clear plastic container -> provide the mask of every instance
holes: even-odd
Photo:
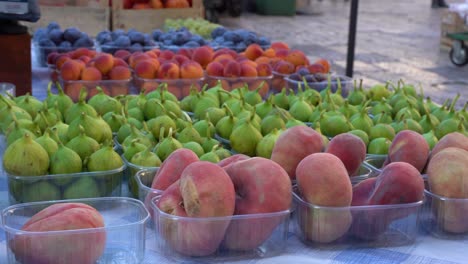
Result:
[[[47,58],[49,54],[53,52],[64,53],[70,52],[76,50],[80,48],[86,48],[92,50],[96,50],[96,46],[90,47],[71,47],[67,48],[61,47],[46,47],[40,46],[36,43],[33,43],[34,55],[35,53],[37,64],[38,62],[38,66],[43,67],[47,67]]]
[[[422,225],[425,230],[429,232],[432,236],[443,239],[456,240],[468,240],[468,198],[463,199],[461,198],[448,198],[437,195],[425,189],[425,197],[424,208],[421,219]]]
[[[180,100],[189,95],[192,87],[193,87],[200,91],[202,87],[204,82],[204,78],[194,79],[146,79],[135,76],[134,79],[134,83],[138,93],[140,93],[143,88],[146,94],[150,92],[157,89],[161,84],[166,83],[168,91],[173,94]]]
[[[314,205],[303,200],[295,189],[293,196],[293,200],[296,206],[293,213],[294,229],[296,234],[305,244],[320,247],[335,247],[339,245],[346,246],[375,247],[384,247],[401,246],[411,244],[415,241],[418,231],[419,225],[418,220],[423,201],[405,204],[361,206],[337,207],[326,207]]]
[[[353,79],[346,76],[339,75],[340,81],[341,79],[342,95],[343,97],[347,97],[348,93],[352,90],[354,83],[353,84]],[[304,83],[303,81],[299,81],[293,80],[288,77],[285,77],[286,85],[287,83],[287,88],[289,88],[293,90],[297,93],[299,89],[298,90],[299,84],[303,90],[304,88]],[[320,92],[328,87],[328,81],[325,81],[321,82],[309,82],[307,83],[309,87],[316,90]],[[332,92],[336,92],[338,88],[338,82],[336,81],[332,81],[331,84],[331,90]]]
[[[51,250],[66,250],[67,247],[72,247],[81,246],[85,249],[92,250],[96,237],[105,232],[105,243],[104,252],[96,262],[97,263],[132,264],[140,263],[144,260],[145,246],[145,224],[150,215],[141,202],[135,199],[122,197],[104,198],[94,198],[28,203],[10,206],[2,211],[2,225],[6,235],[7,253],[8,263],[14,264],[18,263],[14,252],[12,246],[17,239],[26,239],[31,242],[39,240],[41,244],[41,250],[47,251],[47,244],[52,244],[63,243],[63,248],[54,248]],[[88,204],[98,210],[103,217],[105,226],[101,228],[79,229],[59,231],[30,232],[21,230],[22,226],[36,213],[50,205],[64,202],[76,202]],[[77,257],[88,252],[77,252],[70,255],[66,255],[57,263],[82,263],[77,261]],[[37,243],[23,243],[22,246],[22,252],[27,252],[36,249]],[[22,254],[19,251],[15,250],[17,254]],[[33,261],[32,263],[40,263]],[[68,241],[72,243],[65,243]]]
[[[143,168],[136,173],[135,173],[133,177],[135,184],[137,196],[140,201],[144,202],[151,214],[152,212],[151,203],[151,198],[155,197],[158,194],[162,193],[162,190],[159,190],[151,188],[152,183],[155,175],[160,168]],[[152,195],[148,198],[149,193]]]
[[[156,196],[151,202],[154,213],[154,222],[155,226],[157,251],[169,259],[177,262],[194,260],[212,263],[239,260],[250,260],[258,258],[265,258],[281,254],[285,250],[290,216],[290,210],[263,214],[238,215],[222,217],[199,218],[174,216],[161,211],[156,204],[161,196]]]
[[[264,77],[235,77],[229,78],[225,77],[221,77],[206,75],[206,84],[208,84],[208,88],[215,87],[218,83],[220,81],[223,88],[227,91],[231,91],[235,89],[243,87],[247,85],[250,90],[254,90],[260,87],[259,93],[265,100],[271,92],[271,86],[273,75]]]
[[[287,88],[289,86],[287,86],[285,78],[289,76],[289,74],[284,74],[273,71],[272,88],[272,92],[275,93],[280,93],[283,88]]]
[[[64,81],[59,75],[59,80],[64,90],[65,94],[71,97],[71,99],[76,103],[79,99],[80,90],[84,87],[88,90],[87,100],[98,93],[97,86],[101,87],[106,94],[114,97],[118,95],[136,94],[137,93],[132,87],[132,79],[122,80],[111,80],[89,81],[84,81],[80,80],[76,81]]]
[[[377,175],[381,173],[383,165],[387,156],[387,155],[372,154],[368,154],[365,159],[364,162],[365,166],[366,166],[372,170],[373,174]]]
[[[372,177],[372,170],[363,163],[359,168],[357,172],[352,176],[350,178],[352,184],[354,184],[364,180],[370,177]]]
[[[116,170],[87,172],[38,176],[18,176],[7,174],[9,198],[11,204],[44,201],[55,200],[102,197],[116,197],[121,196],[122,184],[126,164]]]

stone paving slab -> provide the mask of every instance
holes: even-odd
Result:
[[[408,83],[421,84],[426,95],[431,97],[436,102],[442,103],[446,98],[452,98],[458,93],[462,94],[456,106],[461,108],[468,99],[468,66],[460,68],[453,65],[450,61],[447,52],[440,49],[440,19],[444,9],[431,9],[431,0],[394,0],[390,1],[378,0],[360,0],[359,6],[358,27],[354,68],[354,78],[364,78],[364,85],[368,86],[389,80],[395,82],[401,79]],[[329,59],[332,63],[334,71],[345,74],[350,1],[334,0],[323,0],[319,2],[315,1],[323,12],[319,15],[297,15],[293,17],[271,16],[263,16],[251,13],[245,13],[239,18],[221,17],[221,24],[235,28],[241,27],[253,30],[278,41],[285,41],[293,48],[301,49],[311,58],[323,57]],[[446,1],[452,3],[458,1]]]

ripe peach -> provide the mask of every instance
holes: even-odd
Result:
[[[271,60],[271,58],[263,56],[258,57],[255,61],[258,64],[256,65],[263,64],[270,64]]]
[[[141,78],[148,79],[154,79],[156,76],[158,69],[159,68],[156,68],[155,64],[149,60],[142,60],[137,63],[134,69],[136,75]]]
[[[223,76],[224,68],[222,64],[218,62],[214,61],[210,63],[209,63],[206,68],[206,74],[210,76],[217,76],[221,77]]]
[[[342,133],[332,138],[329,143],[325,151],[336,156],[343,162],[350,177],[355,175],[365,158],[367,153],[367,149],[366,145],[362,139],[350,133]]]
[[[86,66],[91,60],[92,59],[88,56],[82,55],[84,56],[79,57],[78,60],[80,60],[84,62]]]
[[[438,141],[434,147],[431,152],[430,157],[431,158],[437,154],[437,153],[446,148],[450,147],[454,147],[463,149],[468,151],[468,137],[463,134],[459,132],[453,132],[444,136]]]
[[[316,63],[309,65],[306,67],[311,74],[320,73],[328,73],[325,68],[322,64],[321,64]],[[301,65],[297,67],[303,67],[303,65]]]
[[[234,57],[229,54],[225,53],[227,54],[221,54],[214,58],[213,61],[215,62],[219,62],[223,60],[227,60],[229,61],[234,60]]]
[[[256,68],[248,63],[241,63],[240,66],[241,70],[240,72],[240,76],[245,77],[257,77],[258,75]]]
[[[197,62],[205,69],[208,64],[213,60],[213,55],[214,55],[213,51],[210,47],[206,46],[201,46],[203,47],[196,48],[193,52],[192,56],[192,60],[196,61]]]
[[[56,58],[60,55],[59,54],[58,52],[52,52],[48,54],[47,57],[47,64],[54,65],[55,63]]]
[[[102,75],[100,71],[97,68],[93,67],[85,67],[81,73],[81,80],[86,81],[97,81],[102,80]]]
[[[71,57],[69,55],[65,54],[59,54],[55,59],[55,63],[57,70],[61,71],[61,68],[66,61],[71,60]]]
[[[330,62],[328,60],[321,58],[317,60],[313,63],[316,64],[321,64],[324,68],[324,73],[329,73],[330,71],[331,65],[330,67]]]
[[[137,63],[144,60],[150,60],[151,58],[150,56],[144,53],[139,53],[141,54],[134,54],[129,57],[128,62],[129,66],[134,69],[135,68]]]
[[[270,48],[269,48],[265,50],[262,55],[263,56],[270,58],[272,58],[276,57],[276,51],[274,49]]]
[[[103,75],[107,75],[109,71],[113,68],[114,64],[114,59],[112,55],[108,54],[102,53],[95,58],[94,65]]]
[[[85,204],[79,203],[59,203],[50,206],[37,213],[23,225],[22,229],[25,233],[17,236],[9,242],[10,247],[14,253],[17,261],[24,263],[48,263],[52,264],[65,263],[77,264],[80,263],[95,263],[103,254],[106,242],[106,233],[102,230],[93,231],[92,229],[104,227],[104,221],[102,215],[94,208]],[[80,230],[88,229],[88,232],[76,233],[61,233],[42,235],[38,232],[69,230]],[[30,235],[26,232],[35,232]]]
[[[227,170],[229,166],[239,161],[245,160],[250,158],[250,157],[244,154],[236,154],[224,159],[217,163],[220,166],[224,169]]]
[[[255,44],[251,44],[246,48],[245,53],[245,57],[252,61],[259,57],[263,55],[264,51],[258,44],[254,43]]]
[[[148,3],[134,3],[132,7],[132,9],[138,10],[141,9],[151,9],[151,5]]]
[[[173,51],[169,50],[165,50],[161,51],[161,52],[158,57],[166,60],[170,60],[174,57],[175,53]]]
[[[198,79],[203,77],[204,76],[204,72],[202,66],[198,63],[194,61],[188,61],[184,63],[183,63],[180,69],[181,78],[188,79]]]
[[[389,148],[388,155],[386,160],[384,164],[386,165],[390,163],[399,161],[408,163],[414,166],[418,171],[422,172],[427,162],[429,155],[430,148],[427,142],[422,135],[418,133],[411,130],[402,130],[395,136]],[[414,153],[418,153],[418,155],[414,155]]]
[[[87,56],[92,58],[96,56],[96,52],[97,51],[86,48],[78,48],[70,53],[71,58],[76,59],[82,56]]]
[[[177,62],[179,66],[180,65],[181,65],[185,63],[186,62],[187,62],[191,60],[185,56],[178,54],[174,55],[174,56],[172,60]]]
[[[296,168],[301,161],[310,154],[321,152],[323,148],[323,142],[321,134],[309,127],[305,126],[296,126],[289,128],[281,134],[277,140],[272,152],[271,160],[275,161],[288,172],[291,179],[296,179]]]
[[[178,50],[177,54],[180,55],[184,56],[190,59],[191,58],[192,58],[193,53],[193,49],[182,48]]]
[[[114,69],[117,66],[129,67],[128,63],[124,60],[120,58],[114,58]]]
[[[126,60],[130,57],[131,53],[127,50],[118,50],[114,53],[114,57],[117,58],[119,58],[125,60]]]
[[[76,60],[72,60],[70,59],[65,62],[62,66],[60,70],[60,74],[63,80],[68,81],[70,81],[79,80],[81,75],[82,67],[80,63]]]
[[[150,51],[146,51],[143,53],[151,58],[156,59],[158,59],[158,56],[156,52],[153,51],[155,50],[148,50]]]
[[[275,50],[276,52],[276,57],[282,59],[286,59],[289,53],[289,50],[285,49],[279,49]]]
[[[164,190],[166,189],[180,178],[183,171],[187,166],[199,160],[197,155],[189,149],[178,149],[171,153],[162,164],[160,168],[155,175],[152,182],[151,188],[160,190]]]
[[[295,65],[287,61],[281,60],[273,67],[274,71],[283,74],[292,74],[295,70]]]
[[[223,76],[226,77],[239,77],[241,74],[241,67],[239,63],[233,60],[232,60],[225,65],[223,72]]]
[[[227,54],[231,56],[229,57],[235,58],[237,55],[238,54],[234,51],[230,49],[226,48],[221,48],[223,49],[220,49],[214,52],[214,54],[213,58],[215,58],[223,54]]]
[[[171,62],[166,62],[162,63],[158,71],[157,75],[159,79],[176,79],[180,78],[180,69],[175,63]]]
[[[112,80],[129,80],[131,77],[131,72],[129,68],[124,66],[115,66],[109,73],[109,78]]]
[[[282,49],[289,50],[290,48],[288,44],[284,42],[272,42],[270,47],[274,50],[276,51]]]
[[[269,64],[263,63],[259,63],[256,68],[257,70],[258,76],[264,77],[271,76],[272,74],[272,68]]]
[[[307,65],[308,64],[308,60],[304,53],[302,51],[298,50],[293,50],[289,52],[285,59],[287,61],[291,63],[295,66],[303,65]]]

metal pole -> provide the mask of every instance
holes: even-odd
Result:
[[[348,38],[347,62],[346,65],[346,74],[349,78],[353,76],[353,68],[355,51],[356,33],[357,24],[358,12],[358,6],[359,0],[351,0],[350,17],[349,25]]]

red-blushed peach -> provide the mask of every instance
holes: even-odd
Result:
[[[350,133],[342,133],[332,138],[329,143],[325,151],[336,156],[342,161],[346,168],[349,176],[354,176],[363,162],[365,158],[367,153],[367,149],[366,145],[362,139],[357,136]]]
[[[194,50],[191,59],[197,62],[205,69],[208,64],[213,60],[213,56],[214,54],[212,49],[208,46],[203,46],[195,49]]]
[[[264,53],[264,51],[261,46],[255,43],[248,45],[245,51],[245,55],[248,59],[253,61],[254,60],[259,57]]]
[[[265,63],[261,63],[259,64],[258,64],[256,69],[257,69],[258,76],[263,77],[271,76],[272,74],[272,68],[269,64]]]
[[[51,65],[55,65],[55,61],[56,59],[59,55],[59,53],[57,52],[52,52],[48,54],[47,57],[46,62],[47,60],[47,64]]]
[[[247,63],[240,63],[240,76],[245,77],[249,77],[253,78],[258,76],[258,74],[256,68],[251,65]]]
[[[287,49],[278,49],[274,50],[276,51],[276,58],[282,59],[286,59],[289,53],[289,50]]]
[[[375,177],[371,177],[373,178],[368,178],[354,185],[352,190],[353,192],[351,205],[354,206],[360,206],[367,205],[369,197],[374,189],[377,178]]]
[[[233,50],[227,48],[223,48],[218,50],[217,49],[214,53],[213,58],[214,59],[220,55],[225,54],[231,55],[230,56],[231,58],[235,58],[237,55],[237,53]]]
[[[112,55],[103,53],[97,56],[96,56],[95,60],[94,65],[103,75],[107,75],[109,71],[113,68],[114,64],[114,59]]]
[[[187,62],[191,61],[190,59],[185,56],[178,54],[174,55],[174,56],[172,60],[175,61],[177,61],[178,65],[182,65]]]
[[[287,173],[276,163],[268,159],[257,157],[235,162],[225,169],[232,181],[237,194],[235,205],[235,215],[241,215],[271,213],[287,210],[290,208],[292,197],[292,189],[291,182]],[[276,217],[238,220],[231,222],[226,233],[223,243],[224,247],[234,250],[250,250],[259,246],[270,237],[273,231],[288,215],[281,215]]]
[[[150,56],[144,53],[139,54],[133,55],[129,57],[128,62],[129,66],[134,69],[135,68],[137,63],[141,61],[148,60],[152,59],[151,58]]]
[[[228,61],[234,60],[235,57],[234,57],[227,53],[223,54],[219,54],[217,57],[213,58],[212,62],[213,61],[220,62],[222,60],[226,60],[224,59],[230,60]]]
[[[102,75],[100,71],[94,67],[85,67],[81,73],[81,80],[86,81],[97,81],[102,80]]]
[[[278,61],[273,68],[275,72],[277,72],[283,74],[290,74],[294,72],[295,70],[295,65],[287,61],[282,60]]]
[[[84,62],[86,66],[91,60],[91,57],[83,55],[84,56],[79,57],[78,60],[80,60]]]
[[[158,59],[158,56],[156,52],[153,51],[155,50],[148,50],[150,51],[145,51],[144,54],[153,59]]]
[[[182,48],[178,50],[177,54],[180,55],[184,56],[190,59],[192,58],[193,53],[193,49]]]
[[[181,254],[191,256],[206,256],[214,253],[219,247],[223,239],[226,230],[230,222],[230,218],[224,218],[230,216],[234,213],[235,203],[235,193],[234,186],[228,174],[220,167],[214,163],[203,161],[197,161],[187,166],[182,173],[181,178],[162,193],[156,205],[165,214],[182,217],[176,220],[169,217],[158,212],[155,216],[159,232],[161,236],[168,244],[172,249]],[[210,218],[198,221],[193,218]],[[222,217],[215,220],[214,217]]]
[[[276,51],[277,50],[282,49],[289,50],[290,48],[288,44],[284,42],[276,41],[277,42],[272,42],[270,47]]]
[[[270,48],[269,48],[265,50],[262,55],[263,56],[270,58],[272,58],[276,57],[276,51],[274,49]]]
[[[217,164],[223,168],[224,169],[226,169],[231,165],[239,161],[242,161],[250,158],[250,157],[244,154],[235,154],[218,162]]]
[[[316,64],[320,64],[322,65],[324,69],[324,73],[329,73],[331,68],[330,63],[329,61],[323,58],[321,58],[317,60],[313,63]]]
[[[63,263],[80,264],[86,263],[91,264],[96,262],[103,254],[106,242],[106,234],[104,230],[95,228],[100,228],[104,227],[104,220],[100,213],[94,208],[85,204],[79,203],[58,203],[47,207],[35,215],[25,223],[21,229],[26,232],[16,236],[13,240],[9,241],[10,247],[14,253],[17,261],[24,263],[38,263],[59,264]],[[58,232],[64,230],[83,230],[83,233],[63,232]],[[37,232],[50,232],[46,234],[36,233]],[[35,232],[30,234],[27,232]]]
[[[131,77],[131,72],[129,68],[124,66],[117,66],[113,68],[112,68],[110,72],[109,73],[109,79],[114,80],[129,80]]]
[[[392,143],[389,148],[388,155],[384,164],[385,165],[394,162],[406,162],[414,166],[418,171],[422,172],[426,164],[429,157],[430,148],[427,142],[422,135],[414,131],[410,130],[403,130],[396,134],[396,135],[392,141]]]
[[[57,70],[61,70],[61,68],[66,61],[71,60],[72,60],[70,56],[66,54],[60,54],[56,56],[55,61],[55,65],[57,69]]]
[[[82,56],[87,56],[92,58],[96,56],[97,52],[94,50],[86,48],[79,48],[71,52],[70,53],[70,57],[74,59],[76,59]]]
[[[148,79],[153,79],[156,77],[158,69],[152,61],[148,60],[144,60],[137,62],[137,64],[135,66],[134,71],[137,76],[141,78]]]
[[[180,77],[180,68],[175,63],[171,62],[166,62],[162,63],[158,70],[157,75],[158,79],[179,79]]]
[[[187,59],[187,62],[183,63],[180,68],[180,72],[181,78],[186,79],[196,79],[203,78],[204,74],[204,70],[200,64],[194,61],[188,61]]]
[[[320,73],[328,73],[325,68],[322,64],[314,63],[315,64],[311,64],[306,67],[311,74]],[[301,65],[297,67],[304,66],[305,65]]]
[[[463,149],[468,151],[468,137],[463,134],[459,132],[453,132],[447,134],[440,139],[436,144],[432,150],[430,154],[429,162],[432,157],[442,150],[449,147],[454,147]]]
[[[258,64],[256,65],[263,64],[270,64],[271,66],[270,61],[271,63],[271,58],[269,58],[265,56],[261,56],[259,57],[254,61]]]
[[[295,126],[290,128],[289,128],[281,134],[276,142],[272,152],[271,160],[272,160],[279,164],[287,172],[291,179],[296,179],[296,168],[301,161],[310,154],[321,152],[323,148],[323,142],[321,134],[309,127],[305,126]]]
[[[287,56],[286,56],[285,60],[291,63],[295,66],[303,65],[307,65],[308,64],[308,60],[304,53],[302,51],[298,50],[291,50]]]
[[[223,73],[223,76],[226,77],[232,78],[239,77],[241,73],[241,67],[239,63],[233,60],[231,61],[230,61],[225,65]]]
[[[166,60],[170,60],[174,57],[175,53],[173,51],[167,50],[162,50],[159,55],[158,58],[164,59]]]
[[[128,63],[124,60],[120,58],[114,58],[114,64],[113,68],[115,68],[117,66],[123,66],[128,68],[129,67]]]
[[[67,60],[62,66],[60,70],[60,75],[63,80],[68,81],[75,81],[80,79],[82,68],[81,64],[79,64],[77,60]]]
[[[143,9],[150,9],[152,8],[150,4],[148,3],[134,3],[132,7],[132,9],[138,10]]]
[[[197,155],[189,149],[181,148],[183,149],[178,149],[171,153],[161,165],[161,166],[155,175],[152,182],[151,189],[164,190],[172,184],[179,179],[184,169],[189,165],[199,160]]]
[[[130,56],[131,54],[132,53],[127,50],[118,50],[114,53],[114,57],[117,58],[119,58],[125,60],[127,60]]]
[[[210,63],[209,63],[206,68],[206,74],[210,76],[215,76],[222,77],[223,75],[224,68],[222,64],[218,62],[214,61]]]

